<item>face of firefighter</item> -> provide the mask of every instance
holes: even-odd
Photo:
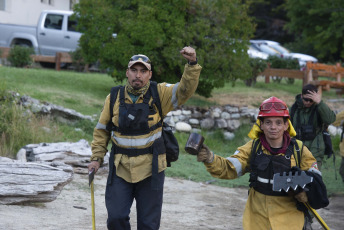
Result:
[[[127,68],[126,75],[127,77],[130,85],[135,89],[139,89],[146,85],[151,78],[152,74],[152,71],[148,70],[147,67],[142,64],[138,63],[136,64],[135,64],[128,69]]]
[[[288,129],[289,125],[288,121],[284,122],[284,121],[283,117],[265,117],[262,123],[261,124],[261,128],[263,131],[268,142],[270,141],[277,142],[275,141],[279,141],[283,142],[283,133]]]

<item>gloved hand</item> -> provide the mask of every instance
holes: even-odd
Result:
[[[214,155],[212,151],[210,151],[210,149],[204,144],[203,144],[201,149],[197,155],[197,161],[199,162],[212,163],[214,159]]]
[[[308,198],[306,193],[307,192],[303,191],[298,193],[294,196],[298,201],[303,203],[308,202]]]

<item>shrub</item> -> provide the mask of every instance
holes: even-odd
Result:
[[[34,52],[33,48],[31,48],[20,46],[15,46],[10,49],[10,50],[8,58],[8,61],[12,63],[10,64],[15,67],[24,67],[32,64],[32,58],[29,56],[35,53]]]
[[[267,66],[267,62],[265,60],[258,58],[250,58],[249,62],[251,67],[252,72],[251,75],[252,77],[248,79],[245,80],[246,87],[247,86],[251,86],[255,84],[256,82],[256,78],[258,77],[259,73],[263,72]]]
[[[74,66],[76,71],[80,72],[84,70],[85,68],[86,63],[85,62],[82,55],[82,50],[79,48],[76,49],[76,50],[69,53],[72,59],[73,66]]]
[[[293,69],[297,70],[301,68],[297,59],[287,58],[286,59],[275,56],[269,56],[268,60],[267,60],[270,65],[271,68],[288,69]],[[281,77],[275,76],[271,79],[275,82],[276,82],[280,83],[282,79]],[[291,78],[287,78],[286,80],[288,84],[293,84],[295,79]]]

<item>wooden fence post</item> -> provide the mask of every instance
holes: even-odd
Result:
[[[267,63],[267,69],[265,70],[268,70],[264,72],[268,73],[265,75],[265,83],[269,83],[270,81],[270,68],[271,64],[269,63]]]
[[[338,73],[337,71],[336,78],[337,82],[341,82],[341,74],[339,68],[340,70],[341,64],[340,63],[336,63],[336,67],[338,68]]]
[[[55,58],[55,69],[56,71],[60,71],[61,69],[61,60],[62,54],[59,52],[57,52]]]

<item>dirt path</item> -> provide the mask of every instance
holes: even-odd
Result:
[[[160,229],[165,230],[236,230],[242,229],[242,215],[247,197],[247,189],[243,188],[226,188],[184,180],[171,178],[166,178],[164,193],[164,198],[163,211]],[[13,230],[30,230],[34,229],[41,230],[79,230],[92,229],[92,223],[90,193],[87,175],[75,174],[72,182],[65,186],[63,190],[56,200],[52,202],[43,204],[19,206],[17,205],[0,205],[0,229]],[[340,230],[344,229],[343,219],[344,217],[344,197],[333,197],[330,202],[330,206],[325,209],[319,210],[319,213],[332,230]],[[96,224],[97,230],[105,230],[107,217],[104,199],[104,195],[106,180],[106,174],[101,175],[96,175],[95,182],[95,200]],[[131,219],[132,229],[136,229],[136,218],[135,207],[132,208]],[[313,224],[314,229],[321,229],[318,223]]]

